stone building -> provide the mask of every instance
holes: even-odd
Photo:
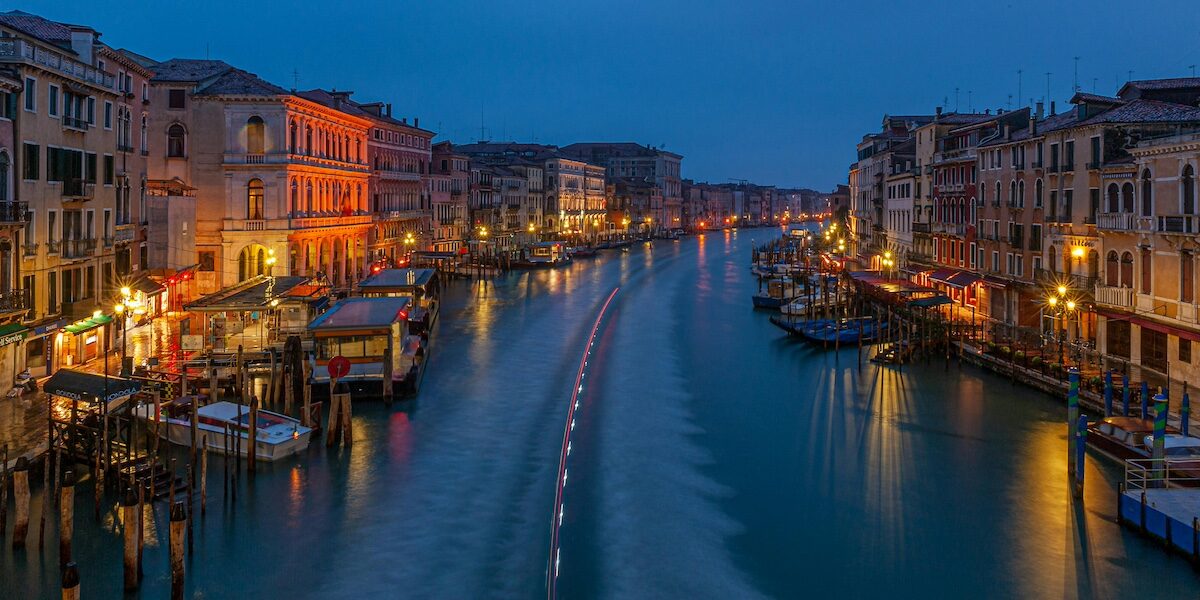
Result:
[[[561,152],[565,155],[583,160],[590,164],[604,166],[608,184],[616,184],[618,179],[640,179],[654,184],[661,191],[662,204],[646,217],[666,228],[679,227],[681,222],[682,185],[681,172],[682,155],[656,148],[630,142],[586,142],[572,144],[562,147]]]
[[[216,60],[175,59],[146,65],[154,71],[150,95],[154,106],[149,129],[152,150],[158,139],[165,152],[151,152],[150,173],[155,180],[177,179],[196,191],[197,284],[201,293],[212,292],[261,274],[277,273],[324,277],[332,286],[348,286],[366,273],[369,240],[373,219],[369,211],[368,185],[371,174],[366,148],[372,119],[348,113],[270,83],[250,73]],[[319,89],[306,94],[323,98]]]
[[[433,246],[435,251],[444,252],[455,252],[464,246],[469,227],[467,197],[469,191],[470,169],[468,156],[457,152],[451,142],[443,141],[433,145],[432,157],[433,165],[431,176],[431,199],[433,215]]]

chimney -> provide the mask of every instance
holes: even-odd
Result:
[[[1011,125],[1006,123],[1004,126],[1004,138],[1011,141],[1012,137]]]
[[[414,117],[413,126],[419,128],[419,119],[418,117]]]
[[[939,121],[941,117],[943,110],[941,106],[937,106],[935,109],[935,116],[934,120]]]
[[[70,43],[71,49],[78,55],[80,60],[85,63],[90,65],[93,61],[93,46],[97,40],[96,32],[90,28],[78,26],[70,26]]]
[[[1030,136],[1033,137],[1037,135],[1037,128],[1038,114],[1031,114],[1029,120],[1029,124]]]
[[[1050,116],[1052,116],[1056,115],[1056,105],[1055,101],[1052,100],[1050,103]]]
[[[386,115],[389,117],[393,116],[392,115],[392,104],[387,102],[386,107]]]
[[[406,117],[401,119],[402,124],[407,125],[407,119]]]
[[[1036,117],[1040,120],[1043,116],[1044,108],[1044,104],[1041,100],[1036,103]]]

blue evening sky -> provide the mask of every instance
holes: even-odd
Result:
[[[1050,0],[949,1],[721,0],[480,1],[236,2],[157,2],[59,0],[12,6],[57,20],[92,25],[106,42],[160,59],[184,57],[221,59],[290,89],[298,70],[300,88],[322,87],[353,90],[358,100],[392,102],[395,116],[416,116],[443,139],[466,143],[483,138],[564,144],[576,141],[620,140],[660,145],[684,155],[684,177],[717,182],[743,177],[759,183],[827,189],[844,181],[860,135],[878,129],[882,114],[931,113],[938,103],[962,110],[1017,106],[1018,69],[1024,70],[1023,98],[1046,97],[1046,72],[1052,72],[1050,96],[1062,106],[1071,95],[1075,55],[1082,89],[1113,94],[1132,69],[1135,78],[1187,76],[1200,60],[1200,11],[1193,0],[1095,1],[1086,5]]]

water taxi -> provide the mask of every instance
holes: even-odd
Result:
[[[540,268],[560,266],[568,263],[571,259],[566,243],[561,241],[549,241],[531,244],[527,249],[525,259],[521,261],[513,261],[512,266],[516,268]]]
[[[329,374],[326,367],[331,359],[340,355],[351,362],[350,372],[340,380],[354,391],[376,395],[411,395],[417,392],[427,356],[428,336],[423,323],[415,327],[409,320],[416,308],[411,297],[353,297],[340,300],[307,326],[314,339],[313,369],[310,383],[327,385],[314,385],[314,393],[328,393]]]
[[[1151,454],[1143,444],[1143,439],[1154,432],[1154,420],[1134,417],[1114,416],[1088,424],[1088,445],[1120,460],[1150,458]],[[1167,431],[1169,435],[1179,433],[1175,428],[1168,426]]]

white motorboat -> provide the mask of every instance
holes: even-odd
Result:
[[[249,407],[226,401],[220,401],[196,408],[198,418],[197,429],[198,444],[206,445],[210,451],[226,454],[225,444],[237,441],[232,437],[227,438],[227,433],[240,439],[240,448],[230,447],[229,454],[236,452],[247,458],[249,454]],[[307,448],[313,429],[301,425],[297,419],[269,411],[257,410],[256,459],[262,461],[274,461],[297,453]],[[162,437],[173,444],[191,447],[191,408],[187,398],[184,402],[171,402],[161,406]],[[143,404],[134,409],[135,416],[152,424],[155,420],[153,404]]]
[[[810,298],[806,296],[802,296],[780,307],[781,314],[792,316],[802,316],[807,314],[810,307],[818,313],[827,308],[835,308],[841,304],[832,297],[824,298],[820,296],[813,297],[810,303]]]

